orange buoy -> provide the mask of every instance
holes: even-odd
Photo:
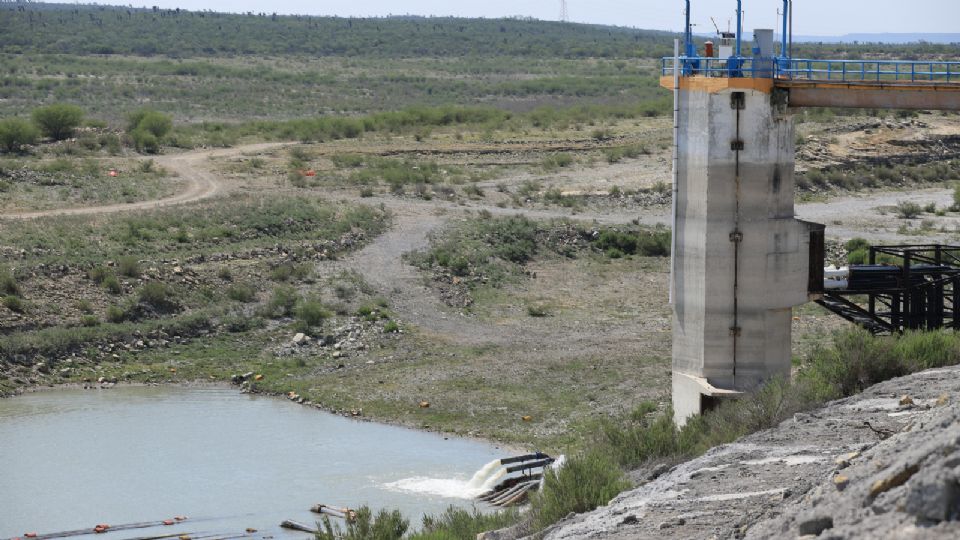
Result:
[[[118,175],[118,173],[116,169],[110,169],[109,172],[109,176],[113,177],[117,177]]]
[[[162,524],[166,526],[172,525],[175,523],[174,520],[169,519],[163,521]]]
[[[30,533],[25,533],[24,536],[26,538],[35,538],[37,537],[37,533],[35,532],[28,532]]]
[[[304,172],[304,176],[309,177],[314,177],[316,176],[316,172],[313,170],[308,170]]]

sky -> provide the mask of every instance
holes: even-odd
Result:
[[[527,16],[545,20],[558,20],[560,15],[560,0],[388,0],[134,0],[134,6],[178,7],[195,11],[209,9],[214,11],[353,16],[377,16],[410,14],[493,18],[507,16]],[[799,35],[819,35],[832,36],[853,33],[947,33],[958,32],[957,22],[960,18],[960,1],[950,0],[794,0],[794,34]],[[684,0],[568,0],[570,21],[682,32]],[[713,33],[711,15],[723,29],[727,20],[735,21],[736,0],[691,0],[695,32],[704,34]],[[779,27],[777,11],[782,8],[782,0],[744,0],[745,29]],[[124,0],[114,0],[120,5]]]

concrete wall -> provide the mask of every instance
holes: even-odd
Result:
[[[770,93],[751,89],[717,90],[680,90],[680,132],[679,136],[677,248],[674,281],[675,290],[673,372],[702,380],[703,385],[723,390],[748,391],[775,375],[789,375],[792,307],[807,302],[809,247],[809,226],[794,219],[794,125],[792,115],[772,105]],[[693,408],[690,384],[675,383],[675,409],[681,422]],[[744,109],[732,108],[731,93],[742,92],[745,98]],[[739,138],[744,144],[739,156],[730,144]],[[738,248],[730,235],[737,230],[743,236]]]

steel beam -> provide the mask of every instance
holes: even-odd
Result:
[[[775,87],[789,91],[789,107],[823,107],[925,110],[960,110],[960,85],[953,84],[935,85],[900,85],[886,84],[874,85],[850,83],[828,83],[775,81]]]

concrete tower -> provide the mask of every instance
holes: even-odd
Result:
[[[775,103],[772,79],[684,77],[681,81],[679,97],[678,191],[674,283],[673,354],[673,402],[679,423],[711,406],[716,399],[738,395],[777,375],[788,376],[791,364],[791,333],[792,307],[809,301],[811,235],[822,238],[823,227],[794,219],[794,122],[785,105]]]

